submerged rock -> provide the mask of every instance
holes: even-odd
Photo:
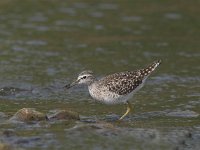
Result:
[[[23,108],[19,110],[13,115],[14,116],[10,118],[9,121],[13,121],[28,122],[38,121],[51,120],[80,120],[79,114],[76,112],[69,110],[58,110],[54,111],[52,115],[48,117],[47,116],[47,115],[38,111],[37,111],[33,108]]]
[[[12,121],[14,120],[15,121],[29,122],[34,121],[39,121],[46,120],[48,119],[46,115],[42,113],[37,111],[33,108],[23,108],[21,109],[15,113],[13,117],[9,119]]]
[[[13,146],[8,144],[2,143],[0,141],[0,150],[24,150],[24,149],[16,147],[17,146]]]
[[[80,120],[79,114],[76,112],[69,110],[57,110],[54,114],[49,117],[49,120],[67,120],[71,119],[76,120]]]
[[[191,118],[199,117],[199,114],[196,112],[189,110],[187,110],[183,111],[178,109],[178,110],[173,111],[168,113],[167,115],[166,113],[167,116],[176,117]]]
[[[11,150],[11,147],[8,145],[4,143],[0,143],[0,150]]]
[[[91,132],[105,135],[114,134],[118,132],[118,129],[114,124],[102,121],[97,121],[94,123],[88,123],[80,121],[81,122],[76,123],[76,125],[71,128],[67,129],[66,130],[70,132],[85,132],[89,133]]]

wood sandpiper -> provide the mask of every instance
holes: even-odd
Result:
[[[70,88],[78,84],[86,84],[88,87],[89,92],[92,97],[93,98],[98,101],[108,104],[113,104],[124,103],[127,105],[127,109],[125,113],[121,116],[119,120],[122,120],[132,109],[131,103],[128,101],[133,95],[136,92],[141,88],[142,88],[145,82],[145,81],[148,77],[157,67],[161,62],[161,60],[159,60],[154,62],[148,66],[146,68],[133,71],[128,71],[116,73],[106,76],[98,80],[94,76],[92,71],[84,71],[79,74],[77,79],[73,82],[70,84],[65,86],[66,88]]]

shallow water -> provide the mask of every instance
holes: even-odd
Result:
[[[122,2],[94,1],[89,0],[82,2],[70,1],[66,2],[57,0],[48,2],[42,0],[30,1],[13,0],[13,1],[0,1],[0,84],[0,142],[8,143],[14,147],[18,147],[26,149],[63,149],[67,147],[71,149],[169,149],[198,149],[200,137],[200,95],[199,91],[200,83],[200,67],[199,20],[199,2],[185,0],[180,3],[169,0],[165,2],[157,0],[153,1],[136,1],[132,2],[127,0]],[[89,95],[86,87],[75,87],[69,90],[62,89],[64,85],[69,83],[76,78],[77,74],[86,69],[92,69],[98,77],[116,72],[141,68],[158,59],[162,59],[162,65],[150,76],[145,85],[131,100],[135,110],[119,124],[116,120],[126,110],[123,105],[109,106],[95,102]],[[52,110],[68,108],[80,113],[81,121],[40,122],[33,124],[13,124],[6,122],[16,111],[25,107],[31,107],[44,113],[51,114]]]

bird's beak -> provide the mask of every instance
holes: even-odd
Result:
[[[65,86],[63,87],[68,89],[78,84],[79,80],[76,80],[70,84],[65,85]]]

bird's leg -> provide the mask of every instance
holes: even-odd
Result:
[[[121,120],[133,109],[130,102],[128,100],[126,103],[127,107],[127,109],[125,113],[121,116],[119,120]]]

